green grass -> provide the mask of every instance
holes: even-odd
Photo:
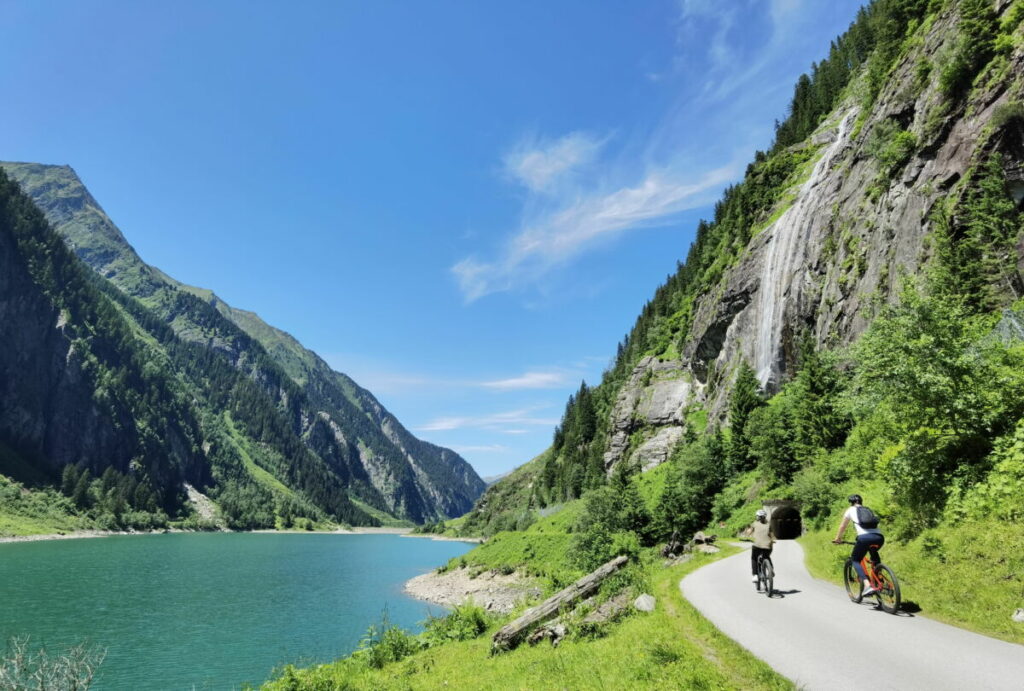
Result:
[[[1024,532],[1018,524],[994,521],[968,522],[944,526],[928,531],[908,543],[887,542],[881,551],[883,561],[894,570],[900,582],[902,598],[922,615],[1012,642],[1024,644],[1024,625],[1012,622],[1009,616],[1024,603]],[[800,541],[804,548],[808,568],[815,577],[841,584],[841,569],[851,547],[831,545],[835,526],[806,534]]]
[[[228,433],[228,438],[241,458],[247,471],[254,480],[272,492],[281,494],[294,499],[297,495],[269,472],[258,465],[249,452],[246,441],[234,426],[230,413],[225,411],[223,417]]]
[[[670,463],[664,463],[648,471],[636,476],[633,480],[648,510],[654,512],[662,496],[670,468]]]
[[[399,519],[388,513],[372,506],[355,497],[350,495],[349,498],[357,507],[372,517],[380,521],[382,527],[408,527],[410,528],[416,525],[412,522],[407,520]]]
[[[0,474],[0,537],[22,536],[66,533],[93,528],[92,522],[76,514],[73,506],[67,498],[53,490],[30,490]]]
[[[465,515],[445,521],[446,529],[443,534],[450,537],[456,537],[460,536],[460,532],[466,520],[466,516]]]
[[[545,642],[533,647],[524,644],[512,652],[491,656],[490,639],[497,624],[481,638],[430,648],[376,670],[350,659],[305,670],[285,670],[282,676],[264,686],[268,691],[327,689],[377,690],[422,689],[792,689],[790,683],[718,631],[681,597],[677,584],[684,575],[717,558],[736,550],[727,550],[718,555],[700,555],[684,565],[669,568],[657,567],[652,576],[652,593],[658,599],[654,613],[638,613],[608,627],[601,638],[574,640],[570,637],[555,649]]]
[[[573,535],[558,533],[503,532],[496,535],[464,555],[451,560],[448,564],[450,568],[459,566],[480,567],[487,569],[514,569],[528,576],[549,579],[549,589],[562,587],[583,575],[582,571],[571,562],[568,555]]]
[[[577,499],[558,506],[556,511],[540,518],[527,529],[526,533],[555,534],[565,534],[573,532],[585,507],[585,500]]]

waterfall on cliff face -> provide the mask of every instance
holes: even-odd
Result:
[[[814,190],[826,177],[835,159],[844,146],[849,126],[856,112],[849,112],[841,119],[836,135],[814,167],[808,180],[801,186],[793,203],[765,232],[772,235],[766,247],[758,293],[758,329],[754,352],[755,368],[762,387],[775,378],[778,372],[778,350],[780,346],[786,288],[790,285],[795,267],[802,266],[802,254],[810,229],[810,216],[817,207]]]

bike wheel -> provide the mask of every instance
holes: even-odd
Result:
[[[851,601],[859,604],[862,600],[863,585],[854,568],[852,560],[847,559],[844,566],[844,584],[848,595]]]
[[[762,578],[764,584],[766,595],[770,599],[773,595],[773,587],[774,573],[772,564],[765,559],[762,563],[762,569],[763,573]]]
[[[894,614],[898,611],[901,603],[901,597],[899,584],[892,570],[883,564],[880,564],[875,567],[875,574],[881,586],[877,592],[877,599],[880,607],[887,613]]]

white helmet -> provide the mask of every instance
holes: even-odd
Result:
[[[763,509],[758,509],[755,514],[757,518],[766,518],[767,516],[767,512]]]

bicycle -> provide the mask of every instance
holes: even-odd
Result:
[[[757,569],[758,580],[756,584],[756,589],[760,592],[763,586],[766,597],[771,598],[773,594],[774,569],[770,557],[763,555],[758,555]]]
[[[875,591],[874,595],[879,607],[887,613],[894,614],[898,611],[901,603],[901,596],[899,583],[891,568],[880,562],[876,564],[869,559],[870,552],[862,558],[860,563],[868,579]],[[858,604],[863,600],[863,583],[856,573],[852,558],[847,558],[844,564],[844,586],[851,601]],[[848,541],[843,541],[837,544],[853,545],[857,543]],[[871,549],[876,551],[880,547],[876,545],[872,545]]]

